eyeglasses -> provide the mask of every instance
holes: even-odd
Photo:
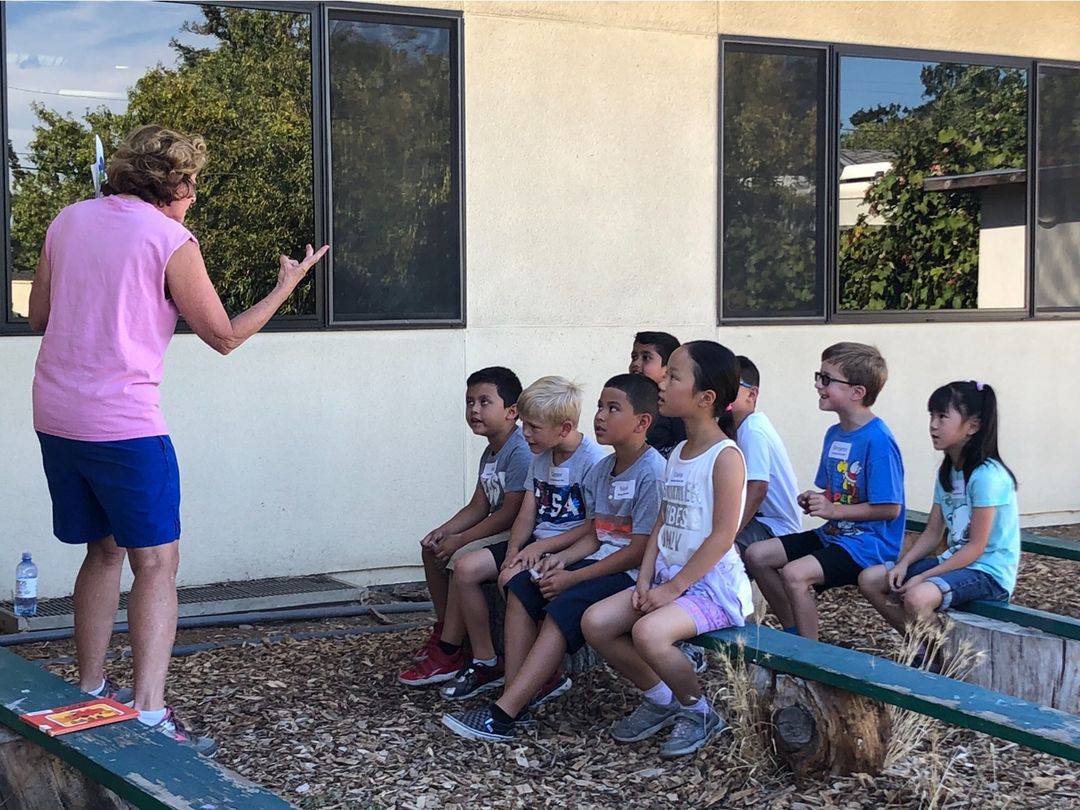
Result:
[[[744,381],[740,381],[738,386],[751,390],[755,387],[753,384]]]
[[[858,384],[849,381],[833,377],[826,373],[816,371],[814,374],[815,383],[820,383],[823,387],[827,387],[833,383],[839,383],[852,386]]]

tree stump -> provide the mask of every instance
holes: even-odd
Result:
[[[5,810],[43,810],[47,808],[93,808],[97,810],[134,810],[135,805],[131,804],[50,753],[8,730],[0,728],[0,805]]]
[[[961,655],[972,657],[980,652],[985,654],[962,679],[967,682],[1070,713],[1080,715],[1080,642],[1002,621],[957,611],[948,614],[950,620],[946,633],[946,655],[950,657]]]
[[[879,774],[882,769],[889,740],[891,725],[887,707],[869,699],[826,685],[771,671],[762,667],[751,666],[751,675],[764,716],[771,719],[771,734],[777,754],[798,779],[857,773]]]

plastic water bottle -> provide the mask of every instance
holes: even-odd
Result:
[[[37,587],[38,569],[32,560],[31,552],[24,552],[16,570],[16,586],[14,608],[15,615],[21,617],[31,617],[36,615],[37,607]]]

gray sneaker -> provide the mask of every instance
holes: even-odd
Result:
[[[611,736],[619,743],[630,743],[645,740],[675,722],[681,706],[674,697],[668,705],[662,706],[644,697],[641,704],[629,715],[613,723],[610,729]]]
[[[676,644],[687,657],[694,668],[695,673],[699,674],[704,673],[707,668],[707,657],[705,649],[699,646],[684,641]]]
[[[727,723],[711,708],[704,714],[680,707],[677,713],[674,727],[667,739],[660,747],[660,755],[665,758],[683,756],[695,752],[705,745],[712,737],[727,727]]]

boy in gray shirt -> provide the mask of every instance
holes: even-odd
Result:
[[[648,536],[655,526],[660,506],[665,461],[658,451],[646,444],[646,436],[657,411],[658,388],[653,381],[642,375],[621,374],[606,382],[593,424],[599,443],[614,446],[615,452],[599,460],[585,475],[583,491],[587,520],[584,533],[573,545],[546,555],[529,570],[516,573],[509,579],[506,618],[506,686],[499,700],[483,709],[443,716],[443,724],[465,738],[493,741],[511,740],[516,724],[528,720],[528,709],[563,694],[572,684],[560,669],[564,654],[576,652],[584,643],[580,618],[593,603],[633,586]]]
[[[518,377],[506,367],[489,367],[473,373],[467,380],[465,409],[467,423],[474,433],[486,437],[488,442],[480,461],[476,485],[470,502],[443,524],[429,532],[420,542],[427,584],[436,611],[437,621],[428,640],[414,655],[415,664],[400,675],[399,680],[407,685],[430,683],[430,671],[462,666],[464,662],[460,643],[452,644],[443,640],[444,629],[450,624],[451,635],[464,628],[464,620],[455,604],[448,604],[449,580],[454,561],[470,551],[498,542],[513,523],[528,486],[528,475],[532,454],[517,423],[517,401],[522,389]]]

